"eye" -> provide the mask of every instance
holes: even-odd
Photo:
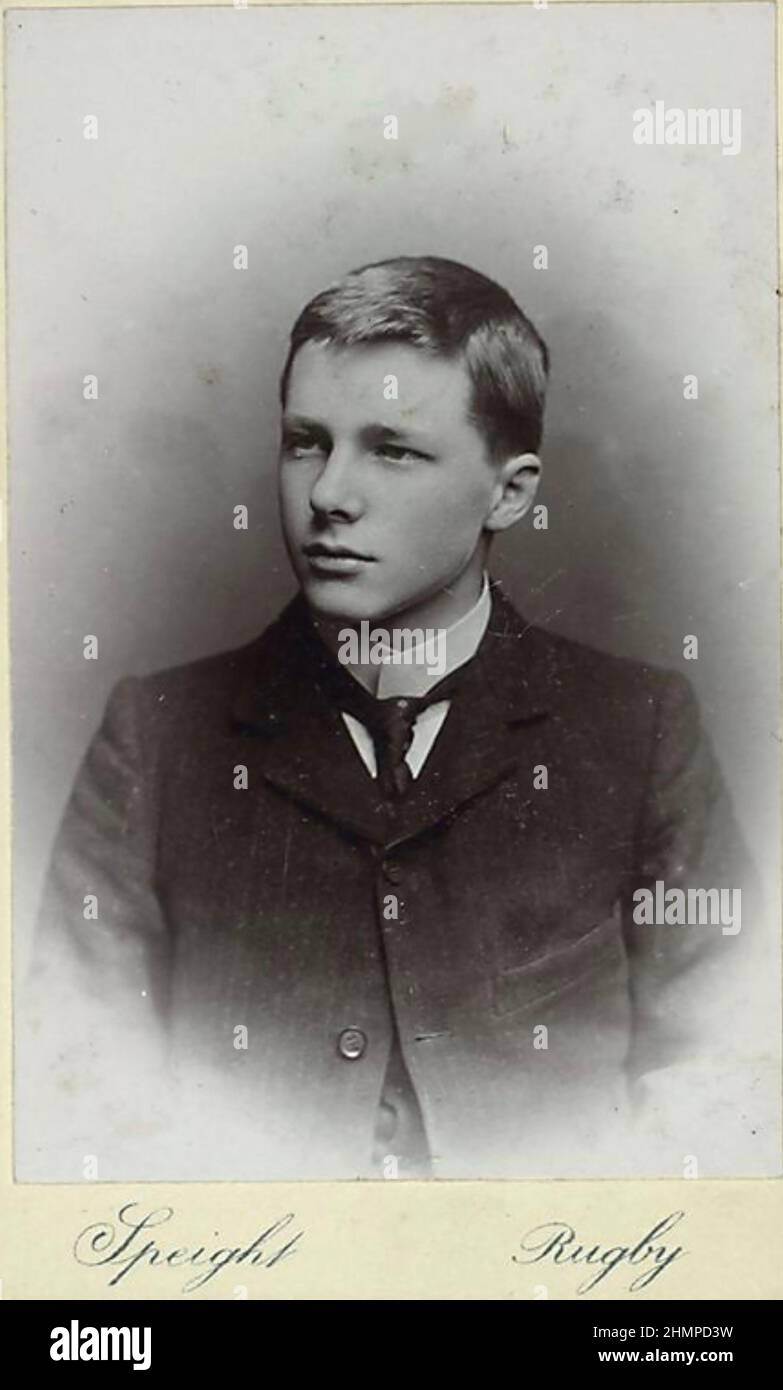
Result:
[[[394,462],[402,462],[406,460],[429,460],[431,456],[407,446],[394,444],[388,441],[378,444],[374,452],[380,456]]]
[[[328,452],[323,441],[306,432],[298,432],[294,433],[284,433],[282,440],[282,449],[286,455],[295,459],[302,459],[315,456],[320,453]]]

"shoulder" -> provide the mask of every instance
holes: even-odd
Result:
[[[287,651],[293,642],[291,604],[267,628],[249,642],[141,676],[127,676],[118,681],[111,693],[110,706],[130,703],[142,707],[144,720],[164,723],[187,718],[220,716],[229,710],[238,693],[252,682],[262,683],[280,676],[287,667]]]
[[[584,643],[534,626],[523,640],[540,671],[544,671],[544,692],[539,704],[575,757],[589,763],[597,759],[633,770],[635,775],[660,774],[665,780],[702,759],[706,767],[711,758],[711,747],[694,690],[685,675],[676,669],[609,653]]]
[[[617,716],[623,710],[629,715],[654,715],[660,706],[695,703],[690,683],[684,675],[673,667],[615,654],[527,621],[510,603],[504,595],[497,595],[492,627],[507,655],[505,663],[551,710],[588,707],[600,719]]]
[[[575,639],[565,637],[537,627],[535,640],[546,650],[551,667],[575,689],[592,692],[597,696],[617,694],[632,699],[640,699],[647,703],[654,703],[672,689],[686,691],[690,690],[690,683],[684,675],[672,667],[612,653]]]

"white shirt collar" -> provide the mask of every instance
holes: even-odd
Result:
[[[436,684],[471,659],[475,654],[487,628],[491,612],[491,599],[488,575],[485,571],[481,594],[472,608],[448,628],[439,630],[439,640],[445,651],[445,661],[438,664],[443,668],[436,671],[425,663],[424,652],[421,645],[411,648],[411,660],[403,664],[382,663],[378,668],[379,678],[375,694],[377,698],[424,695]],[[367,679],[368,667],[348,664],[345,669],[366,688],[371,688]]]

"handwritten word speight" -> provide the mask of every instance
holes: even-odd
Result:
[[[178,1268],[201,1266],[204,1270],[185,1282],[181,1291],[190,1292],[206,1284],[229,1265],[253,1265],[269,1269],[291,1255],[303,1234],[301,1230],[289,1232],[295,1215],[288,1213],[256,1235],[247,1245],[225,1246],[209,1250],[203,1244],[192,1248],[181,1246],[165,1249],[151,1239],[143,1239],[144,1232],[168,1223],[174,1215],[174,1209],[167,1206],[152,1210],[145,1215],[130,1215],[139,1203],[129,1201],[117,1213],[119,1225],[103,1222],[88,1226],[78,1234],[74,1247],[74,1256],[80,1264],[90,1266],[117,1267],[117,1271],[109,1281],[109,1286],[115,1286],[139,1265]],[[282,1233],[288,1233],[288,1238],[281,1243]]]

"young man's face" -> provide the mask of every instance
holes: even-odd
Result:
[[[477,598],[485,554],[485,522],[498,496],[498,469],[490,460],[484,438],[467,418],[471,382],[461,361],[434,357],[405,343],[376,343],[345,348],[308,342],[297,352],[291,371],[282,429],[280,495],[283,529],[291,561],[307,600],[317,613],[354,622],[395,616],[433,625],[447,622]],[[390,377],[396,380],[396,400],[390,387]]]

